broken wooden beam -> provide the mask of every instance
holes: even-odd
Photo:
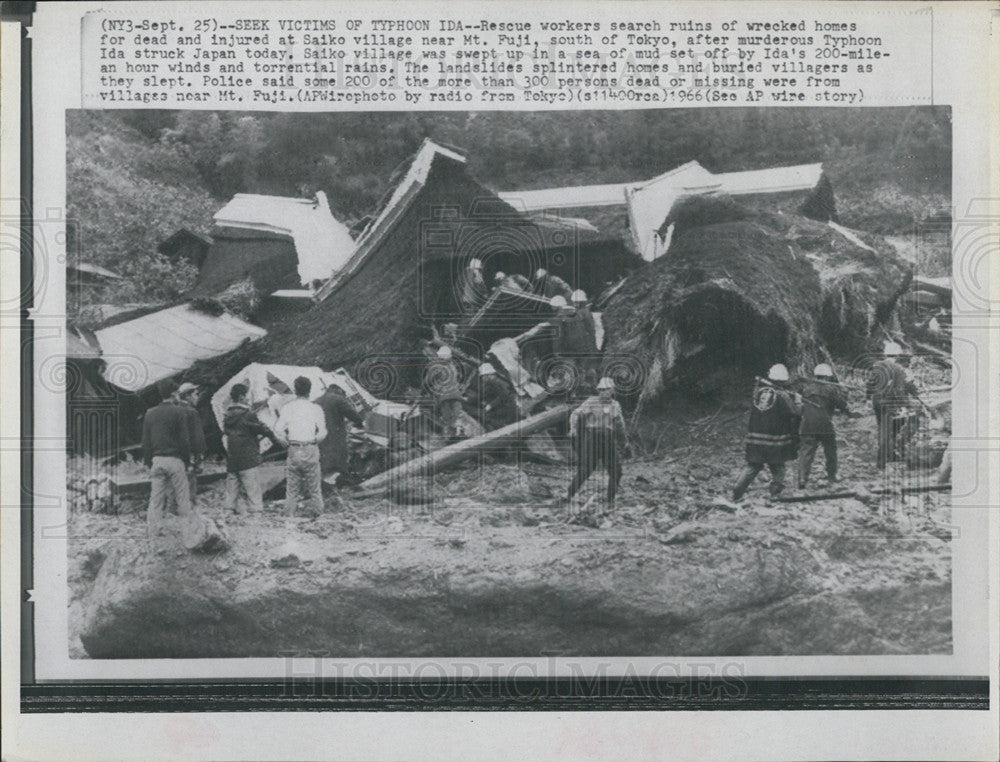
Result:
[[[367,492],[422,476],[463,461],[482,451],[496,446],[509,444],[536,432],[544,430],[565,420],[570,411],[569,405],[560,405],[536,415],[474,438],[460,441],[404,463],[370,478],[359,485],[362,490]]]
[[[780,496],[776,498],[777,502],[791,503],[798,502],[810,502],[822,500],[827,500],[853,498],[857,497],[857,493],[853,491],[839,491],[834,492]]]
[[[906,485],[894,488],[890,487],[872,489],[871,492],[878,495],[897,494],[914,494],[930,492],[942,492],[951,490],[951,484],[925,484],[923,485]]]
[[[951,300],[952,292],[952,288],[950,282],[950,278],[930,278],[915,276],[912,281],[912,285],[915,290],[921,290],[928,291],[947,298]]]

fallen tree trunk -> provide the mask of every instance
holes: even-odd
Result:
[[[393,483],[403,482],[458,463],[485,449],[500,445],[505,445],[557,424],[565,419],[570,410],[569,405],[560,405],[530,418],[509,425],[475,438],[460,441],[376,475],[359,485],[366,492],[386,487]]]
[[[927,278],[918,276],[913,278],[913,286],[915,289],[927,291],[946,297],[950,299],[952,295],[952,290],[949,278]]]

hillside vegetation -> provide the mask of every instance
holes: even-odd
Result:
[[[70,257],[112,268],[126,277],[125,288],[87,298],[116,302],[167,301],[177,298],[191,283],[193,268],[173,265],[155,252],[155,245],[180,227],[208,233],[213,213],[238,191],[303,197],[324,189],[336,216],[345,221],[357,220],[371,211],[388,188],[392,172],[426,137],[467,149],[472,175],[498,190],[643,180],[693,159],[715,172],[823,161],[834,185],[841,221],[851,227],[899,236],[910,235],[923,219],[950,213],[951,115],[947,107],[881,109],[748,109],[643,111],[327,114],[155,111],[70,111],[67,127],[67,205],[70,218]]]

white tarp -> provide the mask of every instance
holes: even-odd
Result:
[[[218,226],[265,231],[290,236],[294,242],[297,255],[299,276],[303,285],[317,279],[324,280],[343,267],[353,253],[355,246],[347,227],[333,217],[324,192],[318,191],[315,199],[307,199],[251,194],[238,194],[213,216]]]

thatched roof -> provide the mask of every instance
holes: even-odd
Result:
[[[216,227],[213,231],[213,243],[201,267],[196,281],[188,296],[193,298],[214,295],[243,280],[249,279],[260,293],[269,294],[278,289],[300,286],[297,270],[297,255],[294,241],[290,235],[257,230],[222,227]]]
[[[860,351],[880,320],[887,317],[909,272],[890,246],[873,235],[857,234],[857,242],[830,226],[797,215],[753,213],[725,195],[686,199],[673,212],[676,227],[669,254],[633,273],[609,302],[602,316],[606,333],[605,348],[609,356],[628,356],[639,361],[646,373],[642,396],[655,397],[670,383],[686,384],[689,372],[730,367],[760,374],[776,361],[803,368],[834,355]]]

